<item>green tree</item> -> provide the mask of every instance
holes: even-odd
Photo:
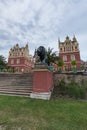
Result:
[[[59,67],[59,71],[62,71],[62,67],[64,64],[63,60],[61,59],[59,59],[57,65]]]
[[[0,56],[0,69],[6,68],[7,63],[5,57],[1,55]]]
[[[53,48],[50,48],[50,46],[46,52],[47,60],[46,58],[46,62],[49,66],[51,63],[55,63],[56,65],[56,63],[59,58],[60,57],[56,56],[56,52],[53,52]]]
[[[73,71],[77,70],[76,69],[76,60],[72,60],[71,62]]]
[[[76,64],[76,60],[72,60],[71,62],[72,66],[75,66]]]

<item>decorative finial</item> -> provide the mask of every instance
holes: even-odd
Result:
[[[69,39],[69,36],[67,34],[66,39]]]
[[[73,39],[74,40],[72,41],[77,42],[77,40],[74,34]]]
[[[60,38],[58,36],[58,43],[60,43]]]

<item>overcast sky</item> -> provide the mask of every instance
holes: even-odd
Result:
[[[83,60],[87,60],[87,0],[0,0],[0,55],[4,55],[7,59],[9,50],[17,43],[19,43],[20,47],[23,47],[28,42],[30,53],[31,54],[33,55],[35,48],[37,48],[41,45],[47,48],[49,47],[54,48],[54,51],[58,51],[58,36],[62,42],[63,41],[64,41],[67,35],[72,39],[74,35],[75,35],[79,43],[80,52],[82,61]]]

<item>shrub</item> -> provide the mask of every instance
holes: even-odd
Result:
[[[8,69],[4,68],[3,67],[2,72],[7,72],[7,70]]]
[[[9,67],[8,72],[13,72],[13,70],[14,69],[10,68]]]
[[[75,83],[74,81],[67,85],[68,87],[68,95],[71,97],[73,97],[77,99],[79,98],[80,99],[84,99],[86,94],[86,90],[84,86],[83,88],[83,86],[78,84],[79,83]]]
[[[63,80],[59,81],[56,87],[57,92],[55,91],[57,93],[55,93],[57,96],[62,95],[63,96],[67,96],[71,98],[80,99],[85,99],[86,97],[86,95],[87,87],[83,86],[82,84],[80,85],[74,81],[71,81],[71,83],[66,83],[64,82],[66,81]]]
[[[57,71],[61,73],[62,72],[62,68],[58,68],[60,69]]]

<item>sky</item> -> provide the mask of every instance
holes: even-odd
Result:
[[[72,39],[74,35],[75,35],[79,44],[81,59],[86,61],[87,59],[87,32],[87,0],[0,0],[0,55],[3,55],[7,60],[9,52],[9,51],[14,45],[18,43],[20,47],[21,47],[25,46],[28,42],[29,48],[29,53],[33,55],[34,55],[34,50],[40,46],[44,46],[47,50],[48,47],[53,48],[54,48],[53,51],[58,51],[58,38],[60,38],[60,41],[64,41],[67,35]]]

